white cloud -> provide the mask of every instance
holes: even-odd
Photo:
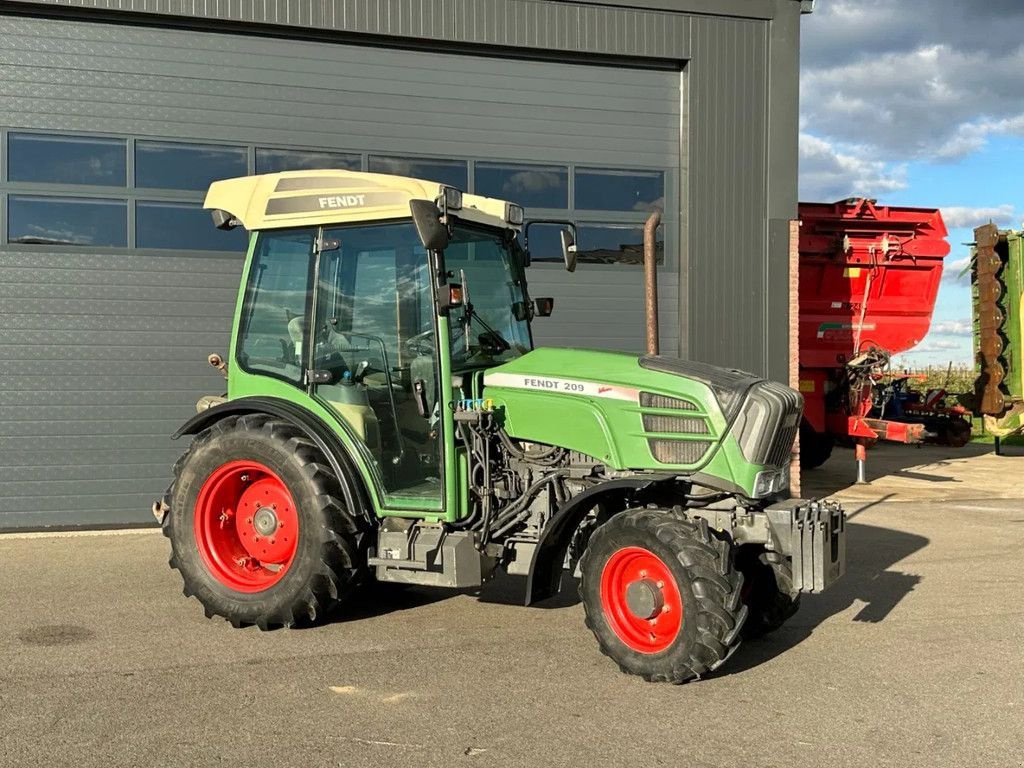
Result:
[[[1004,204],[993,207],[978,207],[946,206],[941,208],[941,213],[946,226],[951,229],[960,228],[972,229],[992,221],[1003,227],[1011,227],[1020,223],[1018,215],[1013,204]]]
[[[939,335],[962,336],[972,336],[973,332],[972,324],[970,320],[953,320],[935,323],[931,328],[931,333]]]
[[[888,165],[909,160],[949,161],[976,152],[994,135],[1024,136],[1024,43],[1018,31],[1024,26],[1024,4],[1018,0],[990,0],[980,3],[951,0],[831,0],[821,3],[802,23],[802,127],[833,142],[865,148],[858,156]]]
[[[937,339],[924,342],[913,349],[904,353],[905,355],[922,354],[926,353],[943,352],[961,349],[962,345],[955,341]]]
[[[968,256],[956,260],[944,262],[942,278],[943,281],[959,283],[964,285],[968,284],[970,280],[969,273],[970,257]]]
[[[868,148],[831,142],[809,133],[800,133],[800,199],[811,201],[831,201],[860,196],[876,198],[885,193],[907,188],[906,166],[902,164],[888,164],[879,160],[864,159],[870,155]]]

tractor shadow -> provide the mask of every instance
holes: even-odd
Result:
[[[847,571],[844,577],[827,591],[819,595],[802,596],[800,610],[781,628],[763,638],[745,641],[715,677],[741,673],[766,662],[796,646],[811,635],[818,625],[833,616],[859,604],[859,610],[850,619],[855,622],[882,623],[896,607],[922,581],[920,576],[893,567],[903,559],[927,546],[930,539],[918,535],[875,526],[850,522],[848,526],[847,553]]]
[[[362,587],[330,615],[329,624],[343,624],[416,609],[451,599],[460,595],[475,594],[476,590],[469,589],[459,590],[392,583],[373,582]]]

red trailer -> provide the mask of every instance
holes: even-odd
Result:
[[[881,206],[869,199],[852,199],[830,204],[800,203],[799,270],[799,387],[805,398],[805,420],[801,429],[801,460],[805,469],[818,466],[826,461],[837,438],[855,441],[862,471],[865,447],[879,439],[910,443],[922,441],[926,435],[924,425],[870,418],[875,380],[886,370],[890,356],[912,349],[928,332],[942,273],[943,260],[950,250],[941,213],[934,209]]]

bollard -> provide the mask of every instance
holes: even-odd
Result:
[[[868,484],[866,477],[866,447],[861,441],[857,441],[855,448],[855,455],[857,463],[857,484]]]

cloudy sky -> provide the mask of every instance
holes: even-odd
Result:
[[[973,228],[992,219],[1002,226],[1021,228],[1024,211],[1024,0],[818,0],[814,13],[803,18],[801,108],[801,200],[832,201],[856,195],[877,198],[881,204],[940,207],[950,231],[950,252],[930,335],[905,360],[909,363],[971,362],[971,299],[963,273]]]

